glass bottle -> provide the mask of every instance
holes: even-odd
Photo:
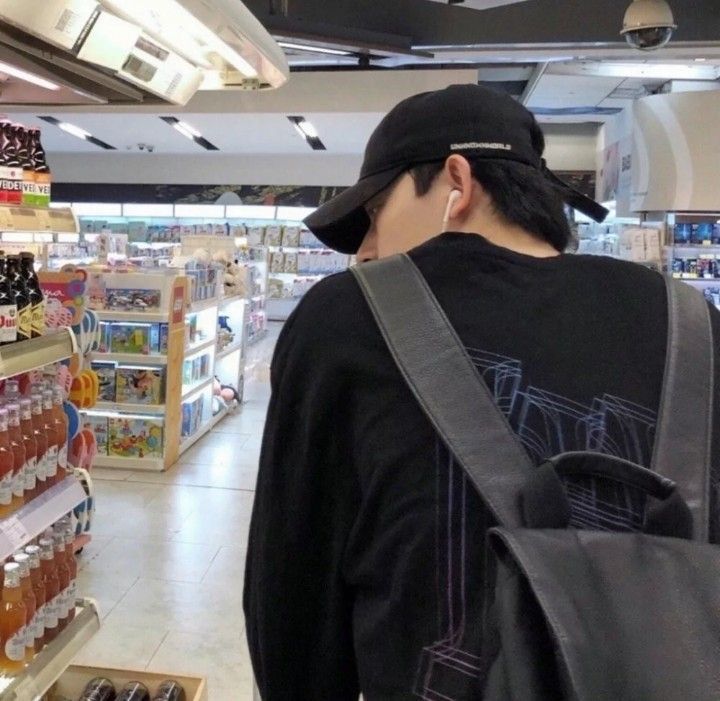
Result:
[[[48,449],[46,455],[46,488],[49,489],[57,483],[58,479],[58,451],[60,439],[55,421],[54,413],[53,394],[52,390],[45,390],[42,392],[43,402],[43,411],[44,431],[48,441]]]
[[[17,380],[9,379],[5,381],[4,396],[8,401],[13,402],[19,401],[21,397],[19,383]]]
[[[36,189],[36,179],[34,163],[30,153],[31,145],[31,136],[30,131],[19,125],[16,125],[16,131],[18,146],[18,157],[23,174],[22,204],[25,206],[33,206],[37,204]]]
[[[150,701],[150,694],[148,688],[142,683],[138,681],[131,681],[122,688],[116,697],[116,701]]]
[[[16,402],[12,402],[5,405],[8,416],[8,432],[10,445],[14,458],[13,487],[13,502],[16,508],[20,508],[25,503],[26,475],[27,461],[20,424],[20,406]]]
[[[59,581],[59,590],[58,603],[59,607],[58,618],[58,632],[62,632],[67,627],[70,604],[70,571],[67,563],[65,545],[65,537],[62,532],[54,531],[53,538],[55,565]]]
[[[4,345],[10,343],[14,343],[17,339],[17,305],[14,293],[7,275],[7,266],[5,257],[0,254],[0,345]]]
[[[31,397],[33,432],[37,445],[37,494],[42,494],[47,488],[46,475],[47,477],[46,455],[48,448],[48,439],[44,432],[43,398],[41,394],[33,393]]]
[[[45,633],[46,593],[41,565],[40,554],[40,548],[36,545],[29,545],[24,549],[30,560],[30,576],[32,585],[36,600],[36,613],[34,625],[34,649],[36,653],[42,650]]]
[[[7,410],[0,408],[0,518],[5,518],[14,513],[16,506],[13,502],[13,497],[15,458],[10,445],[10,440],[8,430],[8,419]]]
[[[20,341],[32,338],[32,311],[30,299],[25,280],[22,275],[20,269],[20,259],[18,255],[8,255],[6,258],[6,274],[10,284],[11,292],[14,296],[17,309],[17,340]]]
[[[78,566],[75,554],[75,536],[69,518],[62,524],[62,532],[65,539],[65,545],[66,561],[69,571],[70,579],[69,594],[68,623],[74,620],[77,596],[77,584]]]
[[[41,142],[41,133],[40,129],[32,129],[31,140],[32,145],[31,147],[36,176],[36,197],[38,206],[49,207],[51,200],[52,174],[46,158],[46,154]]]
[[[20,162],[17,153],[17,145],[14,132],[14,124],[5,120],[0,125],[2,133],[2,144],[3,188],[5,197],[4,201],[12,205],[18,205],[22,204],[22,198],[23,176]]]
[[[28,502],[35,498],[38,494],[37,481],[37,465],[38,445],[34,435],[34,428],[32,420],[31,400],[26,398],[21,398],[19,403],[20,407],[20,425],[25,451],[25,501]]]
[[[34,265],[34,255],[30,252],[21,252],[20,256],[21,260],[21,272],[26,282],[31,304],[32,332],[34,338],[45,334],[45,299]]]
[[[43,644],[47,644],[57,637],[59,620],[59,605],[60,583],[55,565],[54,548],[52,539],[42,538],[39,541],[41,566],[46,595],[44,633]]]
[[[30,556],[23,552],[19,552],[13,556],[13,560],[20,566],[21,582],[21,587],[23,595],[23,601],[25,605],[27,622],[25,628],[26,661],[31,661],[34,656],[35,630],[37,606],[37,601],[34,592],[30,575]]]
[[[6,563],[4,567],[4,581],[0,614],[0,671],[9,674],[16,674],[24,668],[26,654],[24,629],[27,622],[27,615],[21,585],[20,566],[16,563]]]
[[[54,423],[58,436],[58,482],[71,474],[72,470],[68,465],[67,457],[68,453],[68,436],[69,422],[63,407],[63,392],[59,387],[55,386],[52,391],[53,395],[53,413]]]

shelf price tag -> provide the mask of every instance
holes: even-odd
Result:
[[[30,535],[21,521],[15,516],[13,516],[3,521],[1,528],[3,533],[12,544],[13,548],[17,548],[28,542]]]

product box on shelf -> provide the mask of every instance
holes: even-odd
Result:
[[[282,240],[282,245],[286,247],[293,247],[291,248],[299,247],[300,243],[300,227],[287,226],[283,229]]]
[[[108,418],[104,416],[93,416],[85,415],[83,418],[83,428],[93,432],[96,441],[98,454],[103,455],[108,455]]]
[[[265,244],[265,231],[263,227],[252,227],[247,230],[248,246],[261,246]]]
[[[108,402],[116,402],[116,381],[117,363],[111,362],[102,362],[96,361],[91,363],[91,369],[95,371],[98,377],[99,383],[99,387],[98,400]]]
[[[275,252],[270,255],[270,273],[280,273],[284,272],[285,264],[285,255],[281,252]]]
[[[168,347],[169,329],[169,325],[166,323],[161,323],[159,326],[159,337],[158,352],[161,354],[167,354]]]
[[[158,405],[163,403],[163,386],[164,370],[156,368],[121,367],[116,370],[116,401],[120,403],[127,403],[145,405]]]
[[[110,323],[109,340],[110,352],[117,353],[151,354],[158,351],[159,345],[159,324],[132,323]]]
[[[202,422],[205,397],[201,395],[196,399],[191,402],[186,402],[182,404],[182,416],[181,435],[184,437],[190,436],[198,430]]]
[[[268,226],[265,231],[265,246],[280,246],[282,243],[282,230],[280,226],[274,225],[272,226]]]
[[[161,291],[157,289],[113,288],[106,288],[105,309],[115,311],[136,311],[141,312],[160,311]]]
[[[163,425],[161,421],[145,418],[110,417],[108,421],[109,429],[109,439],[108,454],[112,456],[143,458],[148,457],[163,457]]]

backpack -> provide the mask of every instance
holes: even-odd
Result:
[[[394,359],[419,404],[480,495],[495,525],[487,533],[487,581],[484,592],[483,649],[483,676],[478,698],[493,701],[714,701],[720,700],[720,549],[708,543],[714,361],[709,309],[701,295],[687,285],[668,279],[669,338],[661,407],[651,470],[624,460],[589,451],[558,455],[536,468],[493,399],[421,273],[405,254],[352,268]],[[574,503],[567,481],[580,478],[625,489],[642,502],[644,515],[635,526],[589,530],[577,526],[583,504]],[[438,688],[436,698],[453,699],[451,692]]]

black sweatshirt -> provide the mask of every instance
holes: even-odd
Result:
[[[433,700],[460,701],[478,698],[483,533],[488,519],[479,499],[430,426],[399,374],[353,276],[347,271],[319,283],[308,293],[282,330],[272,367],[272,396],[265,432],[249,545],[244,596],[248,641],[259,686],[266,701],[355,700],[361,691],[367,701]],[[594,449],[649,465],[664,368],[667,327],[666,296],[660,275],[633,264],[595,256],[528,257],[494,246],[480,236],[447,233],[410,252],[495,396],[535,462],[566,450]],[[637,518],[629,501],[577,485],[591,506],[588,525],[625,524]],[[713,310],[714,337],[720,338],[720,315]],[[714,458],[717,463],[719,420],[715,420]],[[713,466],[714,489],[720,466]]]

